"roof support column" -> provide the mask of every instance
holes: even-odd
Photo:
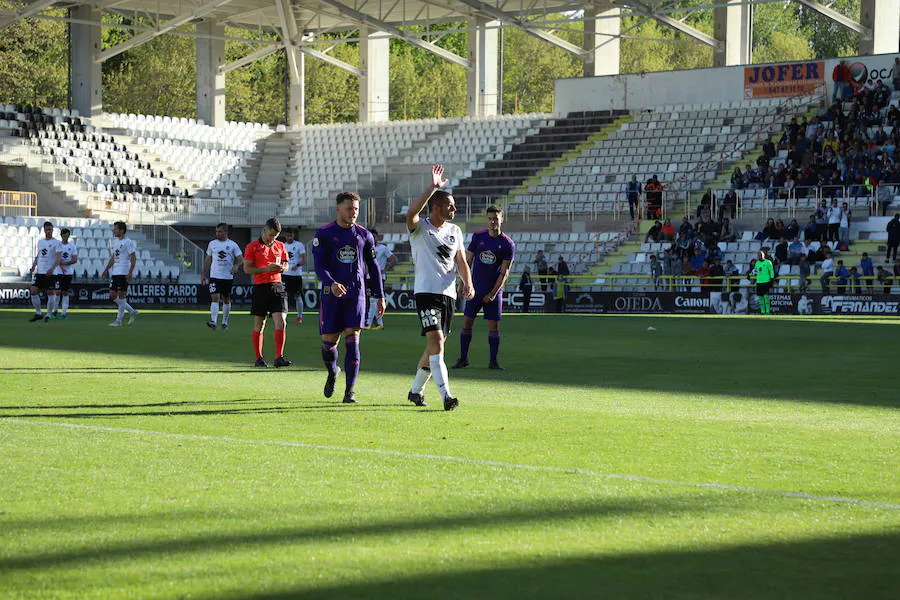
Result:
[[[69,95],[71,108],[88,117],[99,116],[102,110],[102,81],[101,62],[95,62],[95,56],[101,50],[101,31],[99,26],[76,23],[70,24],[71,38]],[[70,18],[80,21],[100,22],[101,12],[89,5],[83,4],[70,9]]]
[[[287,122],[288,127],[300,127],[305,125],[305,56],[296,45],[289,45],[285,47],[285,51],[294,55],[293,60],[297,67],[296,73],[293,69],[288,68],[289,76],[289,84]]]
[[[584,76],[588,77],[608,75],[616,75],[620,73],[620,42],[621,22],[621,12],[618,8],[610,10],[601,11],[587,4],[584,15],[584,48],[586,52],[584,56]]]
[[[360,108],[360,123],[367,123],[390,120],[389,103],[389,90],[390,86],[389,71],[389,49],[390,35],[362,24],[359,31],[360,59],[360,69],[362,73],[359,82]]]
[[[474,117],[495,116],[498,112],[498,41],[499,21],[490,20],[478,17],[469,18],[468,49],[468,59],[472,66],[468,73],[468,115]]]
[[[894,54],[900,51],[900,12],[900,0],[862,0],[860,12],[860,24],[871,31],[871,37],[865,33],[861,34],[859,51],[860,55],[885,54]]]
[[[202,120],[208,125],[216,127],[225,126],[225,73],[219,70],[225,63],[225,43],[223,39],[214,39],[200,37],[196,38],[196,93],[197,117]],[[196,25],[196,33],[211,36],[223,37],[225,32],[225,26],[207,21]]]
[[[741,0],[726,0],[727,6],[715,8],[714,13],[714,37],[717,43],[714,47],[714,67],[721,67],[751,64],[752,55],[752,6]]]

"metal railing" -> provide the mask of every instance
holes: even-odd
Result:
[[[34,192],[11,191],[0,191],[0,216],[35,216],[37,213],[37,196]]]
[[[714,196],[711,206],[707,208],[712,218],[717,220],[722,216],[730,216],[728,206],[722,202],[727,191],[735,191],[736,197],[734,213],[737,218],[742,217],[746,211],[761,211],[763,218],[768,218],[770,212],[785,214],[789,218],[795,218],[800,211],[814,210],[822,200],[865,198],[865,206],[871,215],[876,213],[878,203],[876,189],[861,184],[849,186],[814,186],[742,189],[714,188],[686,192],[685,215],[693,219],[698,213],[703,196],[710,190]]]
[[[570,202],[537,202],[526,196],[519,198],[513,203],[503,203],[503,198],[474,198],[467,196],[454,196],[457,209],[457,220],[469,221],[483,214],[488,205],[497,204],[503,207],[505,222],[536,223],[565,223],[567,227],[572,221],[597,221],[604,217],[610,217],[615,220],[624,219],[630,213],[624,191],[612,201]],[[401,223],[405,221],[407,208],[416,198],[408,199],[393,196],[385,198],[370,198],[363,204],[368,204],[366,217],[369,223],[380,222]],[[666,218],[671,201],[669,192],[662,191],[661,218]],[[643,193],[637,207],[638,217],[642,218],[647,210],[646,201]],[[364,211],[361,210],[361,222]]]
[[[167,254],[175,258],[179,263],[183,277],[185,273],[192,273],[199,278],[201,274],[205,255],[204,250],[167,224],[163,223],[152,224],[144,222],[132,225],[133,229],[142,233],[161,248]]]

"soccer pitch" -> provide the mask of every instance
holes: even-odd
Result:
[[[68,321],[27,323],[28,311],[0,311],[0,598],[452,598],[456,599],[605,598],[900,598],[900,379],[896,365],[900,320],[843,318],[510,316],[503,321],[502,372],[488,371],[486,323],[477,321],[468,370],[449,372],[460,408],[444,413],[433,382],[426,387],[427,410],[405,400],[423,344],[414,315],[387,314],[385,331],[363,333],[358,406],[341,405],[342,375],[334,398],[326,400],[315,317],[289,328],[286,353],[295,363],[289,369],[253,369],[248,315],[233,314],[230,332],[205,328],[206,312],[144,311],[132,327],[106,328],[114,310],[72,312]],[[452,365],[458,353],[458,328],[448,343],[447,362]],[[272,363],[272,329],[266,331],[266,358]]]

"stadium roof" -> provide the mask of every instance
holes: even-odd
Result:
[[[35,0],[16,11],[0,11],[0,30],[19,19],[38,15],[47,8],[90,5],[95,10],[145,18],[153,25],[139,25],[134,28],[139,35],[118,47],[102,51],[98,57],[101,61],[167,32],[200,37],[224,37],[224,34],[198,32],[194,34],[174,30],[188,24],[207,23],[225,24],[245,29],[271,32],[283,41],[245,40],[249,42],[278,45],[288,43],[303,47],[312,55],[317,44],[334,44],[334,38],[318,39],[323,33],[338,33],[347,42],[361,26],[387,33],[439,55],[447,60],[469,67],[468,61],[438,47],[435,42],[448,33],[446,29],[415,34],[402,30],[405,26],[457,22],[459,27],[450,31],[465,31],[469,17],[499,22],[508,27],[517,27],[534,36],[574,54],[585,55],[592,49],[569,43],[553,32],[566,22],[620,17],[619,12],[603,15],[604,11],[620,9],[621,13],[655,20],[684,34],[692,40],[713,47],[720,45],[715,38],[690,26],[684,19],[685,13],[739,4],[754,5],[785,0],[711,0],[707,3],[685,7],[666,0],[456,0],[97,0],[90,3],[73,0]],[[813,0],[787,0],[797,2],[847,28],[866,35],[872,32],[853,19]],[[616,38],[627,35],[627,31],[610,34]],[[112,26],[95,20],[82,23]]]
[[[334,42],[316,39],[324,33],[343,33],[347,40],[362,26],[401,38],[454,62],[459,62],[432,44],[448,31],[427,32],[417,36],[401,30],[405,26],[453,22],[459,23],[458,31],[466,30],[469,17],[497,21],[508,27],[516,27],[574,54],[583,54],[589,51],[555,36],[553,31],[568,22],[619,17],[618,13],[602,15],[607,10],[620,9],[626,13],[653,19],[676,29],[702,43],[715,46],[714,38],[669,15],[716,7],[716,3],[690,8],[669,6],[664,0],[625,1],[615,0],[590,2],[582,0],[201,0],[98,0],[92,2],[37,0],[16,11],[0,11],[0,30],[21,18],[39,16],[42,11],[50,7],[68,8],[89,4],[94,10],[146,18],[152,25],[136,26],[144,33],[115,51],[101,53],[103,59],[188,24],[206,22],[229,25],[244,29],[269,31],[283,39],[283,32],[289,29],[298,32],[291,42],[305,47]],[[81,23],[111,26],[97,21],[80,21]],[[750,4],[772,0],[745,0]],[[198,32],[197,37],[217,37]],[[291,28],[285,27],[292,20]]]

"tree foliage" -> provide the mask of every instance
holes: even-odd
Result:
[[[541,40],[518,29],[508,27],[503,29],[503,113],[526,112],[553,112],[554,80],[561,78],[580,77],[583,73],[583,64],[579,58],[568,52]],[[583,28],[581,23],[573,24],[571,28],[555,31],[557,36],[575,44],[580,44],[583,37]],[[551,18],[559,18],[559,15],[551,15]]]
[[[66,24],[62,22],[31,18],[18,21],[0,32],[0,99],[3,103],[41,106],[66,107],[68,100],[68,57]],[[3,1],[0,5],[4,10],[20,10],[22,6]],[[66,11],[59,9],[53,9],[45,12],[53,16],[64,16]]]
[[[190,36],[167,34],[113,57],[102,64],[104,110],[192,117],[196,115],[196,40]],[[67,24],[61,21],[32,18],[15,23],[0,34],[0,98],[2,102],[62,107],[68,103],[68,71]],[[390,39],[390,118],[397,119],[461,116],[467,113],[467,73],[463,68],[399,39]],[[754,4],[752,53],[753,62],[772,62],[853,55],[858,49],[859,36],[796,2]],[[502,92],[501,105],[503,113],[553,111],[554,80],[583,75],[581,59],[518,29],[504,26],[500,33],[502,40]],[[622,18],[621,73],[637,73],[713,66],[712,49],[647,17],[629,16]],[[285,122],[288,90],[286,58],[282,50],[226,74],[226,119],[274,124]],[[309,57],[305,59],[306,123],[353,122],[358,119],[358,78],[353,74]],[[408,26],[407,30],[463,57],[468,55],[468,33],[457,23]],[[102,19],[115,26],[102,29],[102,48],[113,47],[141,33],[143,27],[152,25],[148,18],[106,12]],[[677,0],[667,4],[671,16],[711,35],[713,27],[714,10],[679,11],[690,6],[710,6],[708,0]],[[336,34],[330,34],[333,45],[314,47],[352,65],[359,65],[359,42],[342,42]],[[554,34],[580,46],[583,36],[583,23],[575,20],[560,24]],[[261,47],[253,42],[226,41],[226,62],[234,61]],[[226,35],[270,42],[279,40],[271,31],[227,28]],[[858,19],[861,0],[835,0],[829,5],[844,14]],[[20,11],[26,0],[0,0],[0,8]],[[66,16],[66,9],[49,9],[43,14],[58,17]],[[560,14],[541,17],[546,20],[566,21],[571,15]],[[187,25],[179,31],[192,33],[194,25]]]
[[[103,63],[102,69],[104,110],[112,112],[191,117],[196,116],[196,44],[192,38],[178,35],[161,35],[146,43],[114,56]],[[104,13],[103,21],[120,25],[103,29],[101,40],[103,50],[124,42],[141,32],[130,27],[136,25],[146,25],[150,22],[143,18],[131,19],[112,13]],[[192,30],[189,25],[181,30]]]

